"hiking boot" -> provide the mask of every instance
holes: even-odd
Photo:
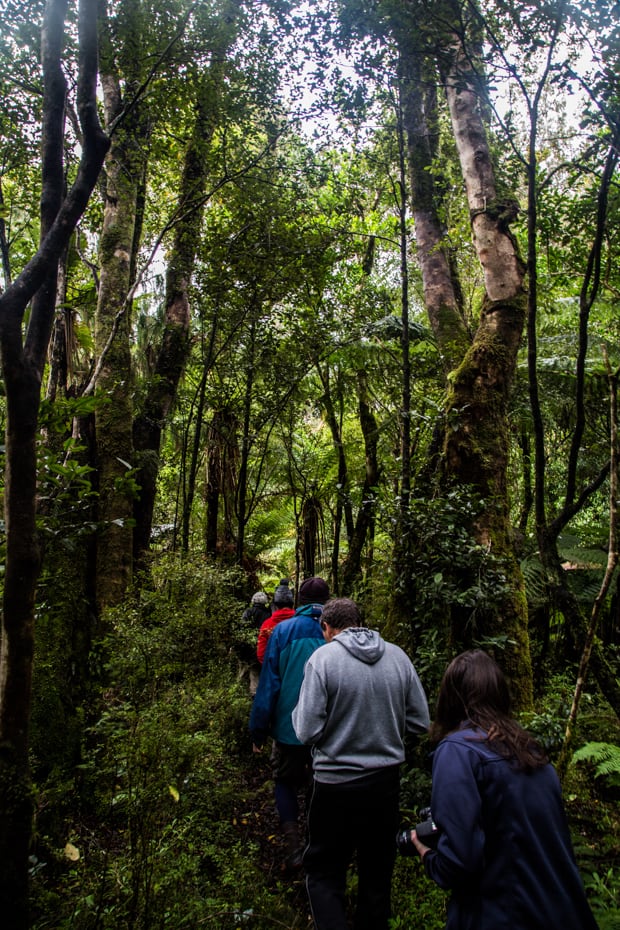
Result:
[[[284,866],[287,871],[298,871],[302,866],[303,853],[304,848],[300,840],[298,824],[295,822],[286,822],[282,824],[282,830],[285,840],[287,854],[284,861]]]

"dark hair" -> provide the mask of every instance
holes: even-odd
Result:
[[[462,653],[452,660],[443,676],[436,707],[436,715],[430,731],[431,739],[437,742],[449,733],[470,724],[486,732],[489,745],[503,757],[515,760],[519,767],[528,770],[539,768],[548,761],[543,748],[510,715],[510,695],[507,681],[501,669],[491,657],[481,650],[471,650]]]
[[[336,598],[327,602],[323,608],[321,619],[334,629],[341,630],[350,627],[358,627],[363,626],[361,615],[359,608],[353,600],[346,598]]]

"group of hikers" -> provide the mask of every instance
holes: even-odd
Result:
[[[429,732],[432,754],[432,841],[412,828],[400,833],[399,848],[419,856],[428,877],[450,893],[445,930],[596,930],[597,925],[588,903],[575,860],[557,775],[540,744],[511,717],[508,682],[494,659],[482,650],[465,651],[450,662],[442,679],[434,719],[431,725],[426,695],[415,668],[404,651],[364,624],[358,604],[347,598],[331,598],[326,580],[313,576],[300,583],[296,609],[289,580],[283,579],[274,592],[271,609],[263,591],[253,595],[251,608],[257,629],[256,660],[260,668],[249,723],[254,753],[270,748],[276,807],[286,844],[285,869],[303,873],[315,930],[348,930],[347,873],[354,859],[358,878],[353,930],[387,930],[391,914],[391,888],[400,822],[399,797],[400,771],[409,741]],[[306,797],[306,823],[300,830],[300,796]]]

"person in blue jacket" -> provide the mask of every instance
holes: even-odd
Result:
[[[311,748],[301,744],[293,727],[291,715],[297,703],[303,677],[305,664],[310,655],[325,642],[320,623],[323,606],[329,598],[329,587],[321,577],[311,577],[303,581],[299,589],[298,598],[299,605],[293,617],[276,625],[269,639],[251,712],[249,726],[255,752],[260,752],[269,736],[273,739],[271,758],[275,785],[275,801],[287,847],[285,866],[292,870],[301,868],[303,849],[299,832],[299,791],[309,790],[312,780]]]
[[[596,930],[597,925],[589,906],[574,857],[557,774],[539,744],[511,717],[508,683],[496,662],[480,649],[459,654],[447,668],[439,692],[436,715],[429,734],[438,745],[433,755],[431,811],[440,836],[435,850],[424,845],[412,830],[411,839],[421,857],[428,877],[450,892],[446,930]]]

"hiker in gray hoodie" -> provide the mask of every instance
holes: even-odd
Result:
[[[345,894],[347,870],[356,852],[358,875],[358,893],[354,930],[388,930],[391,884],[396,851],[395,838],[399,823],[399,768],[405,757],[404,736],[427,731],[429,724],[428,702],[414,667],[402,649],[382,639],[379,633],[363,626],[359,609],[353,601],[342,597],[328,602],[323,609],[321,625],[327,645],[313,653],[306,663],[303,684],[291,719],[299,741],[312,746],[314,785],[308,813],[308,843],[303,856],[307,890],[316,930],[346,930],[348,926]]]

